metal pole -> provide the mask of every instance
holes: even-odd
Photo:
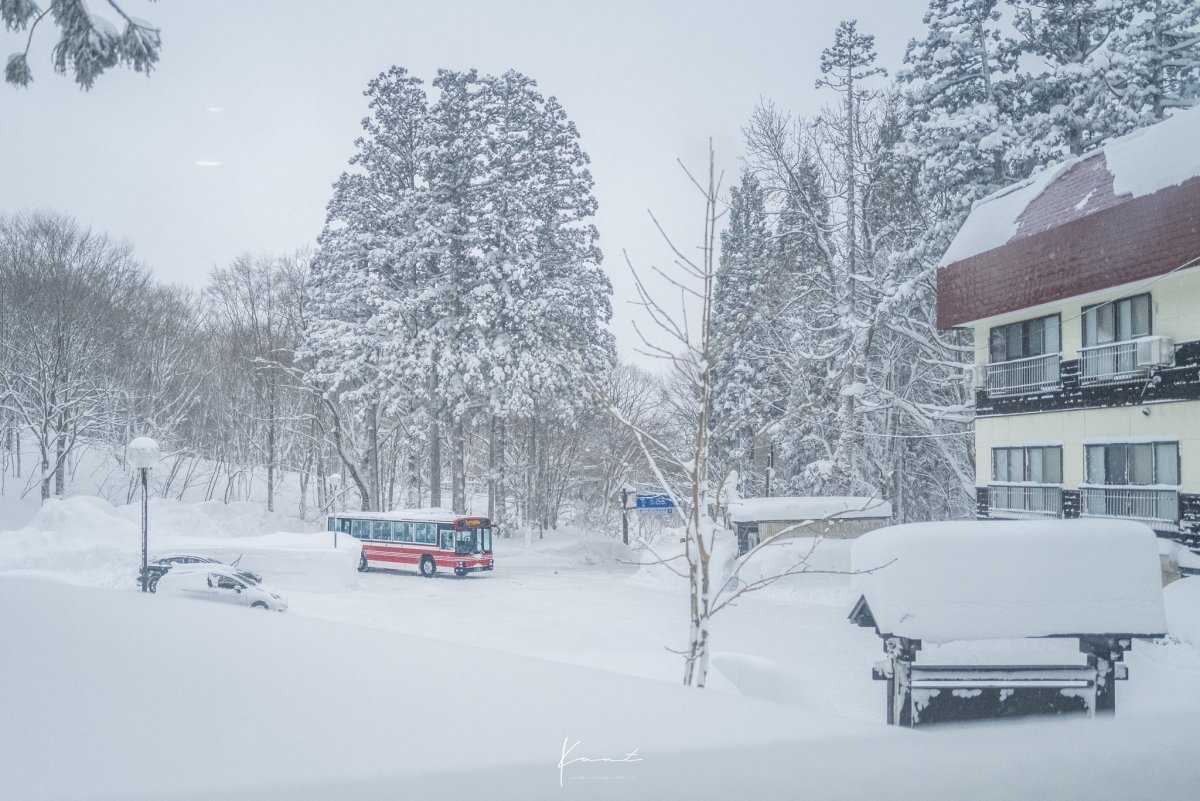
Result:
[[[622,500],[623,544],[629,545],[628,526],[628,488],[622,488]]]
[[[140,468],[142,488],[142,538],[141,561],[141,592],[148,592],[148,587],[147,563],[148,559],[148,468]]]

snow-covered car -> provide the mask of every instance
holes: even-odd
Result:
[[[221,565],[234,569],[239,577],[252,584],[259,584],[262,580],[262,575],[237,567],[241,557],[228,564],[214,558],[195,554],[178,553],[157,557],[147,566],[148,581],[150,591],[155,591],[158,580],[176,565]],[[139,573],[138,584],[141,581]]]
[[[171,594],[276,611],[286,611],[288,605],[286,599],[278,592],[263,584],[251,582],[242,577],[236,569],[225,565],[208,563],[204,564],[177,565],[157,580],[157,592],[161,594]]]

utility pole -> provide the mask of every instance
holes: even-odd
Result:
[[[622,507],[623,542],[626,546],[629,544],[628,527],[628,488],[623,486],[621,493]]]

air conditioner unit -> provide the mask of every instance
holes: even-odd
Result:
[[[986,365],[971,365],[964,368],[963,373],[964,385],[970,390],[982,390],[986,388]]]
[[[1171,339],[1167,337],[1157,336],[1136,339],[1136,350],[1135,359],[1136,367],[1143,368],[1170,366],[1174,364],[1175,349]]]

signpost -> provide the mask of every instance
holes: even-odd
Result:
[[[635,507],[639,510],[655,510],[670,511],[674,509],[674,505],[669,494],[662,488],[654,485],[644,484],[639,484],[636,489],[635,498]]]

